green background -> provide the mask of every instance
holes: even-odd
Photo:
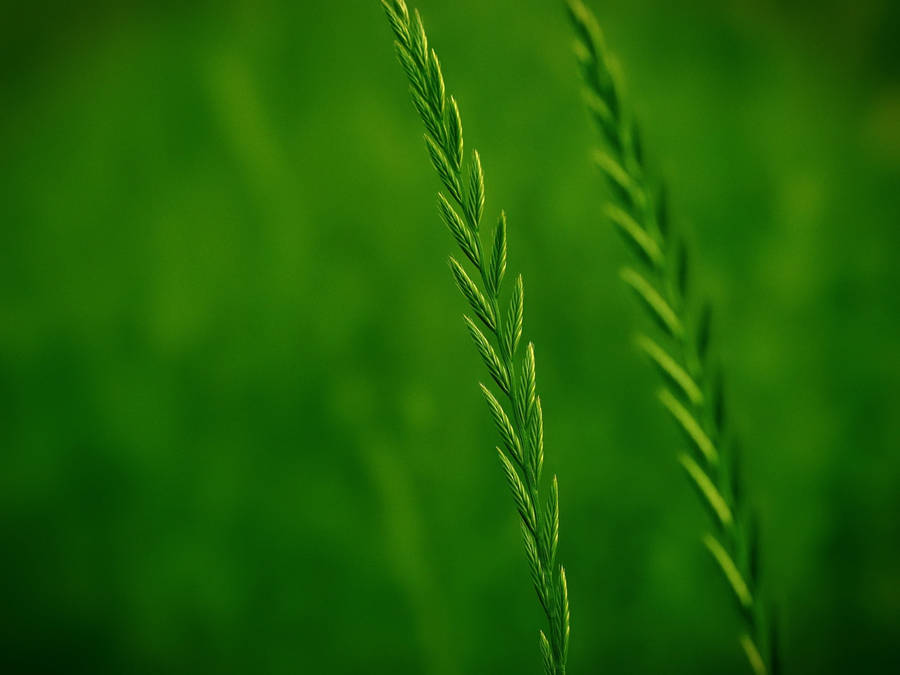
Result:
[[[460,319],[464,308],[445,264],[452,242],[436,214],[434,174],[378,2],[254,1],[211,3],[3,3],[0,27],[0,670],[12,673],[539,673],[539,613],[529,582],[514,511],[494,451],[495,433],[475,383],[486,376]],[[675,214],[693,249],[693,287],[716,305],[715,351],[727,369],[732,418],[744,441],[750,493],[762,516],[766,590],[778,607],[788,673],[897,672],[900,662],[900,5],[892,0],[792,2],[592,2],[628,79],[650,153],[671,185]],[[571,673],[745,672],[728,591],[699,542],[707,519],[674,460],[682,441],[654,399],[656,376],[632,347],[643,318],[616,275],[628,252],[600,216],[605,190],[588,157],[595,139],[580,101],[569,28],[556,0],[422,0],[419,5],[462,112],[467,147],[481,150],[487,179],[487,214],[509,213],[511,269],[526,277],[526,333],[536,346],[549,469],[560,474],[563,552],[572,603]]]

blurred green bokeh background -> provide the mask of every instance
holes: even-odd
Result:
[[[539,673],[539,611],[530,588],[514,511],[493,451],[495,433],[475,384],[485,376],[460,318],[464,308],[444,263],[452,243],[436,215],[434,178],[378,2],[254,2],[215,3],[4,3],[0,13],[0,579],[0,671],[14,673]],[[696,252],[694,285],[716,303],[716,350],[728,370],[732,417],[745,442],[751,494],[763,517],[766,581],[781,616],[786,670],[792,673],[898,672],[900,655],[900,4],[892,0],[791,2],[592,1],[629,80],[650,150],[671,184],[675,211]],[[508,210],[512,267],[526,276],[526,331],[535,342],[546,423],[548,468],[561,476],[562,542],[573,611],[571,673],[744,672],[727,591],[698,543],[706,518],[673,460],[681,440],[652,397],[657,379],[630,344],[642,317],[616,276],[627,252],[598,214],[605,194],[588,158],[594,137],[580,101],[568,25],[556,0],[421,0],[419,5],[462,111],[467,143],[483,153],[490,214]]]

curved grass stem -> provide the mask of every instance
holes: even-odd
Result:
[[[455,98],[447,92],[438,56],[430,46],[418,11],[411,14],[403,0],[381,0],[394,34],[397,56],[406,73],[414,105],[424,125],[427,152],[445,190],[438,197],[440,214],[463,254],[477,274],[471,275],[455,257],[450,258],[451,273],[475,318],[465,317],[466,324],[492,379],[502,393],[502,401],[484,384],[480,385],[503,444],[496,450],[520,517],[524,546],[532,581],[548,624],[538,636],[547,675],[565,675],[570,629],[568,594],[564,569],[558,564],[559,512],[557,481],[555,475],[547,487],[542,483],[543,449],[543,419],[540,399],[537,394],[534,349],[532,343],[520,347],[523,332],[524,290],[521,274],[517,276],[505,307],[502,300],[507,264],[507,223],[505,214],[501,212],[488,248],[483,245],[481,227],[485,199],[483,170],[477,150],[466,164],[461,118]]]
[[[743,626],[739,640],[751,669],[758,675],[775,672],[777,659],[772,646],[775,642],[766,627],[767,612],[760,594],[757,570],[758,544],[752,532],[754,517],[742,499],[734,445],[727,443],[720,386],[711,380],[708,354],[709,314],[704,310],[696,330],[689,328],[687,288],[688,266],[686,248],[670,227],[664,189],[649,179],[637,126],[628,108],[621,75],[607,49],[596,18],[581,0],[565,0],[576,38],[576,53],[584,83],[584,99],[606,147],[595,154],[595,162],[607,180],[612,197],[605,214],[635,253],[637,268],[625,268],[621,278],[633,290],[662,333],[658,341],[642,334],[637,342],[662,375],[665,385],[658,398],[684,433],[691,452],[680,455],[679,461],[711,515],[717,531],[702,538],[736,601]]]

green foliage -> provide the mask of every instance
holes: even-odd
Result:
[[[758,545],[751,531],[753,516],[740,497],[740,483],[722,414],[722,391],[712,380],[708,351],[710,316],[708,308],[703,308],[697,332],[687,330],[688,259],[685,246],[671,230],[664,191],[651,179],[644,160],[639,133],[632,114],[627,110],[621,76],[607,49],[595,15],[579,0],[567,0],[568,13],[577,35],[576,52],[585,86],[584,99],[607,148],[594,154],[596,163],[606,178],[615,202],[607,206],[606,215],[636,254],[642,270],[626,267],[620,274],[661,330],[660,341],[641,334],[636,342],[658,369],[666,383],[658,398],[685,434],[692,452],[679,455],[679,461],[716,525],[716,534],[706,534],[702,539],[733,592],[745,627],[738,639],[754,672],[759,675],[776,670],[771,638],[766,629],[766,609],[760,597],[753,561],[758,557]],[[723,464],[731,468],[730,477]]]
[[[478,378],[504,400],[467,338],[463,312],[492,337],[452,287],[444,255],[457,246],[430,208],[438,191],[379,2],[226,1],[219,3],[4,3],[0,178],[4,188],[0,254],[0,547],[4,551],[0,672],[218,674],[543,674],[533,637],[544,618],[531,590],[515,513],[496,454]],[[640,100],[647,156],[665,167],[673,210],[692,220],[688,289],[715,300],[709,354],[727,356],[728,425],[746,427],[748,493],[764,518],[764,598],[778,601],[786,669],[818,674],[899,672],[900,439],[900,265],[899,41],[900,2],[886,0],[764,3],[630,2],[592,2]],[[562,4],[544,1],[418,0],[465,124],[465,159],[478,146],[491,191],[482,226],[486,253],[501,205],[509,214],[507,294],[522,271],[528,283],[527,333],[540,357],[539,392],[547,404],[547,466],[562,475],[566,571],[576,589],[576,636],[567,666],[572,672],[715,675],[743,672],[730,589],[698,535],[706,520],[676,458],[680,430],[657,418],[656,373],[622,354],[636,325],[620,314],[631,290],[614,277],[628,254],[598,211],[606,190],[587,165],[591,134],[583,106],[566,100],[578,85]],[[696,330],[701,302],[694,295],[687,330]]]
[[[497,452],[521,521],[523,542],[534,587],[550,630],[540,632],[540,645],[547,675],[565,674],[570,631],[567,586],[564,570],[557,560],[559,521],[558,487],[555,475],[548,487],[542,487],[543,443],[543,416],[536,388],[536,371],[533,345],[529,343],[520,354],[519,345],[523,330],[523,281],[518,274],[505,312],[501,310],[503,283],[507,267],[507,224],[505,214],[501,212],[487,257],[479,232],[484,206],[484,180],[480,157],[474,149],[468,168],[464,166],[462,125],[456,100],[447,94],[437,55],[428,45],[427,37],[418,11],[411,16],[403,0],[381,0],[396,38],[396,51],[409,80],[412,100],[425,126],[425,140],[430,159],[449,197],[440,192],[437,199],[441,216],[462,251],[480,278],[481,288],[459,261],[450,256],[451,271],[457,286],[487,333],[472,319],[464,316],[468,330],[491,376],[504,395],[511,414],[485,384],[480,385],[503,444]]]

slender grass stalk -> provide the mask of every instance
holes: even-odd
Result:
[[[483,170],[478,152],[474,149],[469,163],[465,162],[461,119],[456,99],[447,93],[438,56],[430,47],[418,11],[411,16],[403,0],[381,0],[395,36],[396,53],[409,81],[412,100],[426,129],[425,142],[432,163],[446,191],[438,194],[438,205],[442,218],[477,277],[477,282],[454,256],[448,259],[455,282],[471,308],[474,318],[464,317],[467,328],[501,398],[484,384],[480,385],[503,443],[497,452],[519,514],[526,556],[535,590],[547,621],[547,631],[538,633],[547,675],[565,675],[570,628],[566,575],[557,558],[559,531],[558,481],[555,475],[546,487],[542,478],[543,456],[543,422],[540,398],[537,394],[534,349],[530,342],[522,349],[524,300],[522,275],[517,276],[504,311],[501,298],[507,265],[507,220],[502,211],[488,251],[482,242],[480,228],[485,198]]]
[[[716,529],[701,539],[722,573],[736,601],[743,628],[738,640],[755,675],[778,672],[772,624],[761,596],[758,563],[757,519],[743,499],[736,444],[726,431],[721,375],[714,376],[709,354],[710,311],[706,304],[694,323],[688,308],[687,278],[689,273],[686,247],[670,225],[664,188],[650,177],[643,154],[639,129],[628,109],[620,71],[610,55],[595,17],[581,0],[565,0],[577,38],[576,51],[584,84],[584,98],[606,147],[595,154],[595,162],[608,181],[613,198],[606,208],[606,215],[636,254],[637,266],[623,268],[621,276],[657,325],[658,339],[642,333],[636,342],[663,377],[664,383],[658,399],[685,435],[689,449],[677,458],[710,514]]]

